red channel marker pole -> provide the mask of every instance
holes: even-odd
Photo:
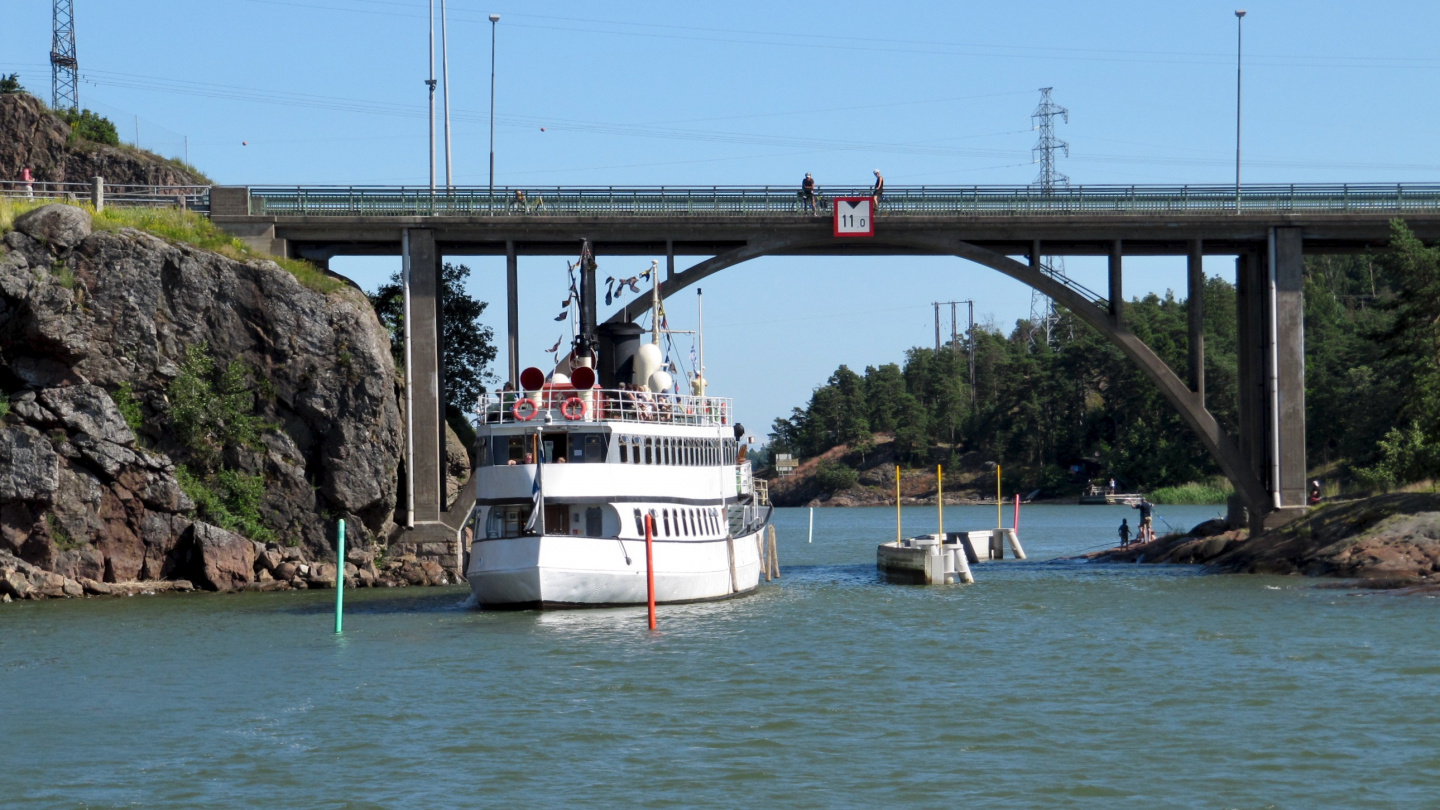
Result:
[[[1016,493],[1014,503],[1014,511],[1013,528],[1018,537],[1020,506],[1020,495]]]
[[[647,590],[648,624],[650,630],[655,630],[657,626],[656,615],[654,581],[653,552],[653,516],[647,515],[645,519],[645,530],[647,577]]]

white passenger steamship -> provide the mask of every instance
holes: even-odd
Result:
[[[764,482],[753,478],[742,448],[743,428],[734,423],[731,399],[706,395],[702,371],[697,369],[686,394],[675,393],[671,375],[664,370],[658,325],[650,342],[642,342],[643,329],[632,323],[606,325],[595,332],[593,261],[582,254],[581,317],[573,352],[548,376],[535,367],[520,374],[521,390],[481,397],[477,444],[475,533],[465,573],[480,606],[513,608],[639,605],[647,601],[646,517],[652,522],[655,599],[661,604],[726,598],[755,590],[761,573],[762,534],[772,515]]]

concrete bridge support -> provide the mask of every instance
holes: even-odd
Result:
[[[459,531],[474,502],[473,481],[468,484],[455,503],[447,507],[445,471],[443,466],[445,435],[445,392],[443,362],[442,258],[432,229],[417,228],[404,231],[402,280],[405,292],[405,346],[407,457],[405,467],[406,524],[410,529],[399,543],[422,560],[429,559],[458,572],[464,551],[459,545]]]
[[[1249,469],[1265,484],[1266,503],[1250,512],[1247,520],[1253,531],[1284,524],[1306,510],[1307,460],[1305,446],[1305,373],[1303,319],[1303,253],[1300,228],[1289,227],[1269,228],[1264,250],[1242,253],[1237,259],[1237,315],[1239,363],[1239,446]],[[1232,504],[1231,522],[1240,520]]]

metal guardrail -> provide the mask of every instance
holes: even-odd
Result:
[[[157,207],[177,207],[204,213],[209,211],[210,186],[175,186],[119,184],[104,183],[103,200],[105,205]],[[76,183],[0,181],[0,196],[12,199],[29,200],[43,200],[94,201],[94,187],[92,183]]]
[[[1314,185],[1244,185],[1238,195],[1233,185],[1174,186],[1114,185],[1074,186],[1046,192],[1034,187],[988,186],[951,187],[929,186],[889,187],[880,202],[879,215],[885,218],[951,216],[976,217],[1185,214],[1224,216],[1285,213],[1393,215],[1440,212],[1440,185],[1372,184]],[[299,186],[249,188],[251,215],[302,216],[441,216],[749,217],[811,214],[809,206],[796,187],[759,186],[659,187],[575,187],[509,186],[496,189],[492,197],[486,187],[457,187],[449,189],[407,186]],[[868,197],[867,188],[829,189],[818,196],[823,207],[834,197]]]

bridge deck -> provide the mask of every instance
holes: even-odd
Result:
[[[1333,185],[1290,184],[1233,186],[1211,185],[1160,186],[1132,185],[1073,186],[1046,192],[1030,186],[891,186],[880,203],[886,218],[910,217],[1129,216],[1182,215],[1220,217],[1261,214],[1385,214],[1440,213],[1440,185],[1373,184]],[[443,216],[604,217],[660,217],[693,216],[747,218],[809,213],[809,206],[795,187],[760,186],[658,187],[501,187],[492,196],[484,186],[431,190],[427,187],[332,186],[250,187],[246,213],[253,216],[352,216],[375,217]],[[818,196],[823,205],[835,197],[869,197],[869,188],[827,190]]]

